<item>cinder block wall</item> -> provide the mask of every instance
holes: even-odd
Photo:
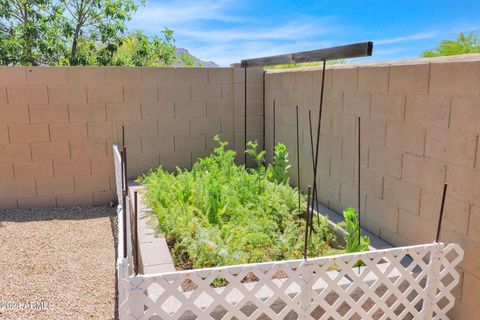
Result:
[[[456,293],[458,300],[452,319],[477,319],[480,306],[480,152],[478,138],[480,131],[480,54],[460,57],[415,60],[402,62],[349,65],[328,67],[325,76],[325,94],[320,143],[319,180],[320,202],[338,212],[342,212],[345,207],[357,205],[357,117],[361,117],[361,204],[362,222],[366,228],[395,245],[427,243],[434,241],[444,181],[449,183],[441,237],[441,242],[459,242],[465,250],[465,259],[462,265],[462,286]],[[266,78],[267,151],[270,159],[272,148],[272,108],[274,99],[276,104],[276,140],[286,143],[293,163],[291,175],[296,184],[297,161],[295,154],[296,147],[295,106],[299,106],[300,119],[301,183],[303,189],[313,181],[308,116],[308,109],[312,112],[315,133],[318,121],[321,70],[308,70],[268,72]]]
[[[217,133],[239,152],[243,152],[244,134],[244,70],[231,68],[134,68],[112,67],[1,67],[0,72],[0,209],[31,207],[48,207],[92,204],[104,204],[115,199],[113,174],[112,143],[121,144],[121,126],[125,126],[129,173],[131,179],[161,164],[172,171],[175,166],[189,167],[197,157],[207,155],[214,146],[212,138]],[[249,138],[261,139],[263,127],[262,90],[263,70],[253,69],[247,74],[248,130]]]

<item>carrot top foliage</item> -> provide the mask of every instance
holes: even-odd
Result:
[[[214,138],[219,144],[212,154],[196,162],[190,171],[178,169],[174,174],[159,168],[138,179],[146,188],[145,200],[147,205],[152,208],[158,220],[159,231],[165,236],[176,264],[177,268],[197,268],[298,258],[302,258],[305,223],[306,198],[301,198],[301,210],[298,209],[298,192],[288,184],[288,154],[284,145],[280,144],[276,146],[276,163],[265,168],[263,164],[264,152],[257,153],[257,144],[253,142],[249,143],[246,153],[256,161],[258,167],[250,169],[235,164],[236,151],[226,150],[227,142],[222,142],[218,137]],[[325,255],[334,252],[330,245],[334,238],[326,219],[322,217],[320,225],[316,227],[309,245],[309,253],[313,256]]]

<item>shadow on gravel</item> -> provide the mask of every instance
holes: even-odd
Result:
[[[110,217],[115,215],[115,208],[108,206],[95,207],[93,206],[85,206],[81,207],[61,208],[37,208],[15,209],[0,210],[0,222],[26,222],[37,221],[60,220],[78,220],[93,219],[103,217]]]

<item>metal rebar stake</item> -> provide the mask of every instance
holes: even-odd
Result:
[[[247,155],[245,152],[247,149],[247,67],[245,67],[244,70],[245,79],[244,84],[244,160],[245,168],[247,165]]]
[[[273,103],[273,140],[272,157],[272,163],[274,158],[275,153],[275,149],[276,135],[276,102],[274,98]]]
[[[300,178],[300,157],[299,138],[299,114],[298,105],[296,105],[296,139],[297,163],[297,178],[298,198],[298,208],[300,213],[301,207],[301,196],[300,185],[301,187]]]
[[[309,110],[309,124],[310,142],[312,158],[312,170],[314,170],[315,164],[313,136],[312,122],[311,119],[311,110]],[[316,207],[317,215],[317,226],[321,225],[320,224],[320,218],[318,200],[318,190],[316,186],[315,187],[312,192],[313,194],[313,203]]]
[[[313,190],[316,191],[317,189],[317,177],[319,157],[320,132],[321,130],[321,121],[323,105],[324,90],[325,76],[326,65],[326,61],[324,59],[323,63],[322,74],[321,89],[320,94],[319,115],[317,131],[316,149],[314,161],[314,170],[313,174],[314,178],[313,185]]]
[[[138,218],[138,200],[137,191],[135,191],[134,194],[134,231],[135,253],[134,271],[137,276],[139,273],[139,257],[138,232],[138,228],[137,224]]]
[[[437,230],[435,242],[439,243],[441,228],[443,217],[445,203],[447,190],[448,185],[446,182],[444,185],[443,191],[441,204],[439,218],[437,228]]]
[[[308,256],[308,250],[307,245],[308,247],[309,228],[310,222],[309,224],[310,210],[310,201],[311,189],[312,189],[310,185],[309,184],[307,191],[307,209],[305,218],[306,220],[305,230],[304,245],[304,253],[303,251],[304,259],[306,260]]]
[[[359,246],[361,243],[361,219],[360,215],[361,201],[361,172],[360,174],[361,168],[361,136],[360,117],[358,117],[358,169],[358,174],[357,172],[358,178],[358,185],[357,189],[358,195],[357,194],[358,208],[357,214],[358,220],[358,226],[359,224],[358,231],[358,236]]]

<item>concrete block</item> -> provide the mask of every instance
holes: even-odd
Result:
[[[389,84],[389,66],[363,66],[358,69],[358,90],[368,92],[387,92]]]
[[[446,163],[409,154],[405,154],[403,157],[403,179],[407,182],[420,186],[422,189],[434,192],[442,192],[446,174]]]
[[[397,122],[388,122],[387,124],[386,145],[387,147],[404,151],[419,155],[423,155],[425,147],[425,128],[421,126],[413,125],[408,125],[403,123]]]
[[[57,206],[56,203],[56,199],[53,195],[49,197],[44,197],[38,198],[40,197],[28,198],[18,199],[18,208],[53,208]]]
[[[387,122],[384,120],[379,120],[368,118],[361,118],[361,141],[362,143],[378,145],[379,146],[385,146],[386,140],[386,132]]]
[[[480,97],[452,97],[451,115],[450,122],[450,128],[461,131],[476,133],[480,133],[479,123],[480,121]]]
[[[122,84],[137,83],[141,83],[142,79],[142,69],[133,67],[121,67],[115,66],[111,67],[105,67],[106,73],[106,83],[118,83]]]
[[[67,76],[69,84],[104,84],[106,80],[106,69],[102,67],[87,67],[76,66],[67,68]]]
[[[93,140],[74,141],[70,142],[71,158],[74,159],[102,158],[107,156],[107,150],[106,139],[97,139]]]
[[[160,155],[160,163],[164,169],[171,172],[176,171],[176,167],[178,167],[182,169],[190,169],[192,165],[191,157],[191,153],[192,152],[189,151],[185,152],[176,152],[169,154],[164,154]]]
[[[402,152],[398,150],[395,150],[383,147],[374,146],[370,146],[369,151],[369,163],[368,165],[369,169],[379,172],[381,172],[400,178],[402,175]]]
[[[195,101],[195,100],[200,101],[218,101],[222,99],[222,89],[221,85],[214,84],[196,83],[191,83],[191,99]]]
[[[99,122],[87,122],[88,136],[89,139],[114,139],[115,135],[114,124],[113,122],[101,121]]]
[[[207,102],[207,113],[206,113],[208,117],[233,116],[234,114],[234,104],[228,101],[227,102],[223,101],[221,102]]]
[[[84,122],[82,123],[76,123],[56,124],[52,124],[48,127],[50,127],[50,138],[52,142],[61,141],[72,141],[87,140],[87,126]]]
[[[62,207],[72,207],[79,206],[92,205],[93,203],[93,196],[91,192],[87,192],[89,193],[79,194],[78,193],[72,194],[62,194],[57,196],[57,206]]]
[[[175,118],[194,118],[205,117],[206,115],[206,102],[204,101],[189,101],[187,102],[181,102],[175,103]]]
[[[0,181],[13,181],[14,179],[14,175],[13,164],[11,163],[0,163]]]
[[[67,105],[36,105],[32,106],[29,106],[30,120],[32,124],[38,124],[59,123],[64,123],[69,121],[69,114]]]
[[[145,67],[141,69],[142,77],[142,83],[153,83],[164,84],[176,82],[176,73],[177,69],[168,67]]]
[[[158,134],[157,124],[157,120],[142,120],[138,121],[124,121],[123,123],[125,130],[125,134],[129,137],[136,137],[153,136],[157,136]],[[121,127],[117,127],[117,136],[119,136],[121,132]]]
[[[414,95],[408,95],[406,105],[405,121],[409,123],[421,125],[429,127],[440,127],[447,128],[449,124],[450,110],[451,97],[449,96]]]
[[[141,107],[140,103],[130,103],[128,104],[107,104],[106,106],[107,120],[141,120]]]
[[[87,98],[89,103],[121,103],[124,101],[123,92],[123,87],[120,85],[95,85],[87,84]]]
[[[109,157],[103,157],[101,158],[92,158],[91,161],[92,175],[97,175],[114,174],[114,162],[113,158]]]
[[[158,97],[159,101],[166,102],[172,102],[170,101],[180,102],[189,101],[191,96],[190,89],[190,85],[186,84],[173,84],[162,84],[158,86]]]
[[[173,120],[159,120],[158,122],[158,126],[159,136],[168,135],[178,135],[189,134],[190,132],[190,120],[188,119],[175,119]]]
[[[77,103],[87,103],[87,91],[85,85],[49,85],[48,88],[49,100],[51,104]]]
[[[332,131],[333,135],[340,136],[351,139],[355,138],[357,134],[357,119],[354,115],[332,114]],[[314,134],[316,131],[316,127],[314,127]],[[312,126],[314,122],[312,118]],[[324,120],[322,116],[322,122]]]
[[[371,195],[367,195],[367,208],[365,214],[366,218],[371,220],[383,228],[386,228],[394,232],[398,232],[398,222],[399,210],[397,206],[388,202],[384,200]]]
[[[26,78],[28,84],[63,84],[67,82],[67,72],[68,68],[64,67],[37,66],[33,67],[26,67]]]
[[[11,144],[9,145],[0,145],[0,154],[2,155],[0,158],[0,162],[5,163],[10,163],[18,161],[30,161],[31,159],[30,144]],[[32,145],[32,151],[33,149],[33,143]]]
[[[435,240],[436,232],[436,224],[431,222],[416,214],[408,212],[407,210],[400,208],[399,221],[399,235],[407,239],[412,243],[420,244],[429,243]]]
[[[115,202],[116,200],[116,192],[112,191],[108,191],[104,192],[94,192],[93,195],[93,204],[96,206],[101,206],[109,204],[111,202]]]
[[[26,67],[22,67],[14,66],[16,67],[8,66],[3,66],[1,67],[0,68],[0,84],[5,85],[22,85],[26,84]]]
[[[109,174],[103,175],[79,176],[74,177],[75,193],[101,192],[105,192],[110,191]]]
[[[14,163],[15,179],[16,181],[25,180],[33,180],[39,178],[48,178],[53,177],[53,166],[52,161],[41,161],[37,162],[18,162]]]
[[[26,181],[0,182],[0,193],[3,199],[13,199],[28,198],[32,198],[36,197],[36,189],[35,182],[33,179]],[[4,206],[5,204],[1,205]]]
[[[372,94],[371,113],[371,117],[374,119],[388,120],[395,121],[403,121],[405,113],[405,95],[399,94],[375,93],[377,94]]]
[[[217,134],[221,132],[221,125],[220,118],[218,117],[208,117],[206,118],[201,118],[191,119],[191,133],[194,134],[201,133],[205,134],[210,133]]]
[[[227,84],[222,84],[221,87],[221,98],[222,102],[227,102],[232,103],[233,100],[235,100],[235,85],[231,83]]]
[[[361,189],[370,194],[379,198],[383,198],[383,175],[370,169],[366,167],[362,166],[361,169]],[[356,171],[354,175],[357,175]]]
[[[320,198],[324,197],[324,198],[328,199],[329,203],[331,201],[336,203],[340,203],[340,181],[332,177],[331,177],[324,175],[318,175],[317,187],[319,191],[319,196]]]
[[[478,316],[478,311],[480,308],[480,290],[477,289],[480,287],[480,277],[474,275],[468,272],[464,272],[464,276],[462,292],[461,306],[458,319],[473,319]]]
[[[342,91],[344,90],[353,91],[357,89],[358,71],[358,67],[351,67],[347,68],[343,68],[333,69],[332,89]]]
[[[26,106],[9,106],[5,107],[1,107],[0,110],[0,124],[6,124],[10,125],[19,124],[28,124],[29,122],[29,118],[28,107]]]
[[[30,85],[26,86],[16,85],[7,87],[7,92],[9,104],[13,105],[38,104],[48,104],[48,100],[47,85]]]
[[[430,78],[429,93],[435,95],[473,95],[478,96],[480,93],[480,62],[476,61],[474,62],[462,62],[432,63],[431,66]]]
[[[422,94],[427,94],[428,92],[430,64],[416,64],[412,65],[394,65],[390,66],[390,76],[389,91],[393,93]]]
[[[221,123],[221,132],[224,133],[231,133],[235,132],[235,122],[233,117],[221,117],[220,121]]]
[[[405,209],[414,214],[419,214],[420,202],[420,189],[419,187],[405,182],[397,178],[391,177],[387,175],[384,178],[384,199],[389,202],[396,205],[402,209]]]
[[[45,123],[41,125],[21,125],[9,126],[9,131],[10,139],[11,143],[22,143],[45,142],[49,142],[49,127]]]
[[[315,91],[322,87],[321,86],[322,80],[322,75],[323,71],[321,70],[313,70],[311,71],[307,71],[308,73],[312,73],[313,80],[312,87]],[[326,69],[325,74],[324,85],[324,89],[328,90],[332,90],[333,88],[333,76],[334,70],[332,69]]]
[[[6,87],[2,86],[0,86],[0,105],[6,105],[8,104],[7,93]]]
[[[74,185],[72,177],[53,177],[55,178],[39,179],[36,180],[37,189],[37,193],[38,197],[57,196],[63,194],[68,194],[74,192]]]
[[[34,161],[51,160],[65,160],[70,158],[70,150],[68,142],[53,142],[49,143],[31,143],[31,155]],[[29,147],[25,149],[30,153]],[[30,160],[30,156],[27,156],[28,160]]]
[[[174,137],[169,135],[161,135],[163,136],[142,137],[142,154],[169,154],[174,152]]]
[[[54,176],[57,177],[67,177],[80,176],[91,175],[92,173],[90,159],[84,158],[86,159],[70,160],[53,160]]]
[[[166,120],[173,119],[175,115],[174,102],[160,102],[158,103],[141,103],[141,111],[142,119],[150,120],[155,119],[162,120]]]
[[[461,200],[479,202],[480,200],[480,171],[476,169],[470,168],[449,164],[447,166],[447,173],[446,180],[449,184],[448,189],[448,194],[452,197]]]
[[[450,197],[446,197],[442,225],[442,230],[450,230],[466,235],[469,228],[470,206],[468,202],[454,199]],[[422,190],[421,194],[420,215],[434,225],[438,225],[442,196],[441,192],[434,193]]]
[[[350,185],[348,186],[353,186],[355,185],[354,180],[355,182],[354,173],[354,167],[353,163],[341,159],[331,158],[331,177],[335,178],[344,183]]]
[[[232,68],[208,68],[208,82],[211,83],[233,83],[234,79],[234,73]]]
[[[358,116],[365,117],[369,117],[370,115],[371,97],[370,93],[366,92],[352,92],[348,91],[344,93],[344,97],[343,112],[348,115]]]
[[[158,168],[159,164],[159,154],[144,154],[140,155],[131,156],[128,165],[128,179],[135,179],[140,176],[148,172],[149,170]]]
[[[470,219],[468,229],[468,237],[476,241],[480,241],[480,205],[478,204],[472,204],[470,208]]]
[[[190,135],[176,135],[175,138],[175,152],[201,151],[206,149],[206,146],[205,135],[201,134],[192,134]]]
[[[125,102],[155,102],[158,100],[157,91],[157,86],[154,84],[140,84],[136,85],[124,85],[124,96]]]
[[[477,134],[467,133],[445,129],[427,128],[427,133],[425,155],[432,158],[445,161],[463,166],[472,167],[475,165],[475,158],[478,136]]]
[[[70,117],[70,121],[74,122],[91,121],[103,121],[107,120],[106,115],[106,104],[69,104],[68,109]]]

